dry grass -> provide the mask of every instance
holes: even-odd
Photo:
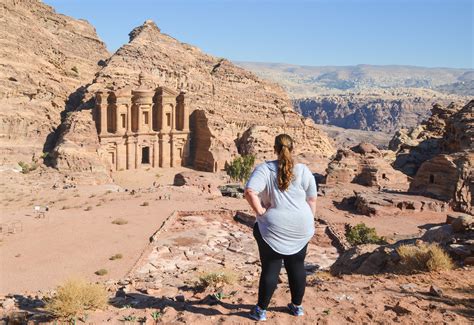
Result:
[[[209,288],[213,288],[213,289],[222,287],[226,284],[230,285],[236,283],[237,276],[234,272],[226,269],[222,269],[217,271],[211,272],[202,273],[199,277],[197,284],[200,287],[204,289]]]
[[[397,248],[397,252],[401,259],[399,265],[400,271],[404,273],[411,273],[427,271],[436,271],[449,270],[454,267],[453,261],[445,251],[437,244],[423,244],[419,245],[402,245]]]
[[[108,272],[106,269],[100,269],[95,272],[93,273],[99,276],[103,276],[109,273]]]
[[[118,219],[114,219],[112,222],[112,224],[121,225],[129,224],[128,223],[128,221],[122,218],[117,218]]]
[[[113,260],[122,259],[123,257],[123,255],[119,253],[117,254],[116,254],[110,257],[109,260]]]
[[[108,294],[104,287],[98,284],[89,283],[84,280],[74,279],[76,280],[69,280],[62,285],[58,287],[56,295],[46,302],[45,310],[51,313],[53,316],[70,320],[75,319],[78,315],[82,315],[87,310],[103,309],[107,306]]]
[[[313,287],[321,284],[327,282],[337,281],[338,277],[334,275],[329,271],[319,271],[315,273],[307,276],[307,286],[309,286]]]

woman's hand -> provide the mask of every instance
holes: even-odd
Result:
[[[260,197],[259,199],[258,194],[251,189],[250,188],[246,188],[244,194],[247,201],[251,207],[257,215],[257,217],[262,215],[266,212],[266,208],[264,208],[261,204]]]

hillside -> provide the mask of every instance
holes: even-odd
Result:
[[[318,130],[312,121],[304,118],[292,109],[291,102],[281,87],[258,78],[254,74],[236,66],[227,60],[214,57],[206,54],[196,47],[185,44],[161,32],[154,22],[146,21],[143,25],[136,28],[130,33],[130,42],[124,45],[107,60],[107,64],[97,75],[93,83],[86,88],[85,104],[80,108],[85,112],[92,108],[88,101],[98,90],[116,89],[138,86],[139,74],[148,75],[147,88],[154,89],[159,86],[165,86],[175,90],[185,91],[191,113],[191,158],[195,168],[211,171],[223,168],[225,163],[235,154],[252,152],[262,159],[272,157],[274,135],[285,131],[294,136],[299,152],[319,153],[324,156],[331,155],[334,151],[331,140],[322,132]],[[85,133],[84,136],[73,139],[77,144],[98,135]],[[55,151],[64,153],[63,157],[69,154],[60,148],[63,144],[61,141]],[[69,131],[65,129],[62,138],[66,138]]]
[[[21,160],[30,161],[34,154],[37,158],[51,145],[55,130],[61,122],[61,112],[65,110],[67,104],[73,105],[81,93],[73,94],[79,89],[91,81],[100,67],[99,62],[106,59],[109,55],[104,43],[99,39],[93,26],[83,20],[78,20],[56,13],[53,8],[37,0],[14,1],[10,0],[0,0],[0,55],[1,59],[0,70],[0,152],[4,163],[16,163]]]

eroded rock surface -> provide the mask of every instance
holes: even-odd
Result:
[[[396,170],[390,165],[389,161],[385,159],[382,152],[378,150],[375,146],[368,143],[362,143],[350,149],[339,149],[334,159],[329,164],[327,169],[326,184],[343,183],[355,183],[366,186],[386,187],[394,189],[406,190],[408,187],[408,179],[406,175]]]
[[[455,210],[473,213],[474,200],[473,196],[474,184],[473,166],[474,160],[474,135],[473,131],[474,121],[474,100],[470,102],[462,108],[451,105],[444,109],[436,105],[433,109],[433,116],[425,123],[418,137],[424,140],[414,145],[402,145],[397,153],[397,158],[393,165],[409,174],[416,172],[409,190],[414,193],[432,196],[449,202]]]
[[[93,84],[87,87],[86,99],[92,97],[98,90],[117,89],[125,87],[137,87],[140,73],[149,75],[149,87],[165,86],[173,89],[185,91],[192,112],[190,121],[191,135],[191,160],[196,168],[208,171],[222,169],[226,161],[238,152],[236,144],[248,129],[264,126],[268,128],[268,137],[262,138],[261,147],[272,149],[274,136],[283,132],[291,134],[295,139],[297,153],[306,152],[315,152],[327,156],[334,152],[331,140],[322,132],[318,130],[312,121],[308,122],[300,115],[294,111],[286,94],[279,86],[262,80],[251,73],[234,65],[225,59],[219,59],[203,53],[197,48],[181,42],[165,34],[151,21],[146,21],[143,25],[134,29],[130,34],[130,42],[122,47],[108,60],[106,65],[98,74]],[[259,159],[264,159],[265,152],[257,148],[252,150],[256,152]],[[89,108],[87,104],[81,108]]]
[[[34,153],[39,157],[53,142],[55,129],[61,122],[61,113],[66,107],[73,106],[81,96],[81,87],[92,81],[95,74],[100,68],[99,61],[106,59],[109,55],[104,43],[99,39],[93,26],[84,20],[78,20],[56,13],[53,8],[37,0],[25,0],[21,1],[3,0],[0,4],[0,56],[2,60],[0,67],[0,104],[2,108],[0,112],[0,150],[4,164],[21,160],[28,161]]]

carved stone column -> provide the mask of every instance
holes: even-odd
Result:
[[[139,165],[139,150],[138,141],[135,141],[135,167],[133,168],[137,169]]]
[[[133,140],[130,138],[128,138],[126,143],[127,151],[126,155],[126,159],[127,167],[126,165],[127,170],[129,169],[133,169],[134,161],[134,152],[133,154],[134,145]]]
[[[127,119],[126,130],[126,134],[129,134],[133,131],[131,130],[132,124],[132,118],[131,105],[127,105]]]
[[[117,104],[115,107],[115,121],[116,125],[115,129],[115,133],[120,135],[121,134],[122,134],[121,120],[120,111],[120,104]]]
[[[107,130],[107,95],[105,94],[101,91],[100,91],[96,93],[96,111],[98,120],[97,124],[98,124],[99,135],[104,135],[108,133]]]
[[[158,167],[159,163],[158,146],[158,144],[156,140],[155,139],[152,143],[153,151],[153,155],[152,164],[153,168],[154,168]]]
[[[121,163],[121,151],[122,151],[120,147],[122,146],[122,144],[118,142],[117,144],[116,142],[116,171],[118,171],[122,168]]]

